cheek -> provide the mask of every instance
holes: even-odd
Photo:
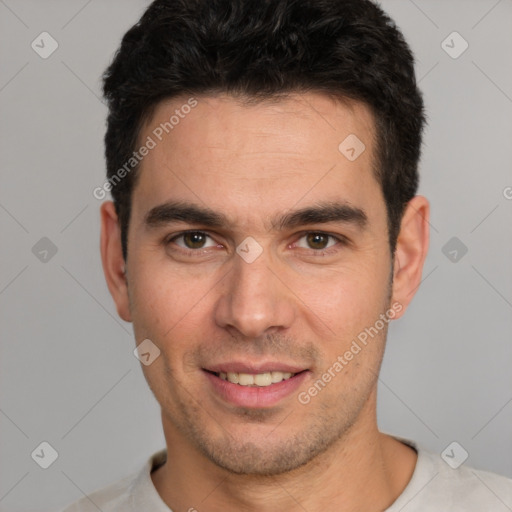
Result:
[[[309,310],[317,315],[329,329],[331,335],[339,339],[346,339],[346,335],[353,335],[355,331],[365,327],[368,322],[373,323],[378,316],[387,308],[387,301],[389,286],[389,270],[384,263],[376,258],[371,258],[366,261],[361,257],[360,260],[339,268],[315,276],[311,275],[306,278],[299,278],[300,283],[295,285],[299,291],[298,295],[305,306],[304,311]]]
[[[213,286],[207,279],[195,280],[188,275],[184,275],[167,265],[162,265],[156,262],[142,262],[135,269],[133,273],[134,278],[131,284],[132,316],[134,331],[138,342],[145,338],[152,339],[164,353],[171,340],[174,353],[181,343],[186,343],[184,338],[204,327],[208,292]]]
[[[366,396],[374,380],[383,356],[387,329],[387,323],[383,323],[380,315],[388,310],[388,284],[389,274],[376,270],[375,265],[367,267],[362,265],[347,272],[333,274],[330,279],[323,280],[321,289],[313,285],[305,290],[304,303],[308,305],[315,315],[305,312],[323,331],[316,330],[317,339],[322,352],[322,360],[318,368],[319,374],[331,371],[325,378],[330,379],[333,372],[336,376],[324,397],[330,396],[342,410],[352,399],[347,397]],[[321,323],[316,319],[316,315],[321,319]]]

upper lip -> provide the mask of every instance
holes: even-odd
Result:
[[[279,361],[251,362],[232,361],[228,362],[210,365],[204,369],[214,373],[218,373],[222,372],[227,373],[237,373],[258,374],[275,371],[279,371],[285,373],[298,373],[308,369],[304,367],[291,364],[287,364]]]

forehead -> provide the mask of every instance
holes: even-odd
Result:
[[[315,202],[340,200],[373,208],[376,198],[383,204],[380,188],[373,174],[374,121],[370,110],[363,103],[337,101],[318,93],[303,93],[281,98],[255,102],[247,102],[227,95],[184,97],[164,101],[157,105],[150,119],[141,131],[138,143],[142,144],[151,139],[154,146],[140,163],[140,174],[133,196],[133,213],[141,216],[155,205],[171,200],[191,201],[216,210],[231,211],[234,219],[258,214],[268,216],[278,211]]]
[[[182,97],[163,101],[156,105],[150,118],[143,127],[139,139],[152,134],[161,150],[166,148],[172,138],[176,150],[189,149],[194,152],[199,145],[213,151],[237,151],[243,155],[251,156],[263,149],[266,153],[274,148],[276,154],[283,153],[282,149],[291,149],[296,153],[311,158],[322,143],[329,153],[338,156],[338,146],[344,136],[351,134],[358,135],[369,146],[374,133],[374,119],[369,107],[362,103],[345,99],[336,100],[319,93],[296,93],[281,97],[273,97],[262,100],[244,97],[238,98],[224,94],[213,96]],[[181,147],[185,141],[187,147]]]

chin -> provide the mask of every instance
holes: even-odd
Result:
[[[278,440],[272,443],[265,437],[256,442],[239,441],[229,437],[221,442],[202,439],[196,441],[201,453],[217,466],[233,474],[259,476],[275,476],[293,471],[309,463],[316,457],[328,449],[332,442],[321,436],[314,436],[302,433],[286,439]]]

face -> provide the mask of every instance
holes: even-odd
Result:
[[[232,472],[247,474],[278,474],[304,465],[338,441],[351,427],[367,420],[369,401],[374,395],[389,319],[398,317],[407,304],[397,305],[392,286],[392,259],[389,250],[385,201],[372,171],[374,121],[364,104],[344,104],[313,93],[247,106],[228,96],[198,98],[194,108],[183,108],[188,98],[161,103],[139,137],[143,143],[149,135],[156,143],[141,163],[139,179],[134,189],[128,239],[127,286],[113,292],[121,317],[133,322],[137,345],[147,338],[160,350],[160,356],[142,370],[162,410],[166,437],[183,442],[200,457]],[[181,114],[169,133],[157,131],[178,109]]]

